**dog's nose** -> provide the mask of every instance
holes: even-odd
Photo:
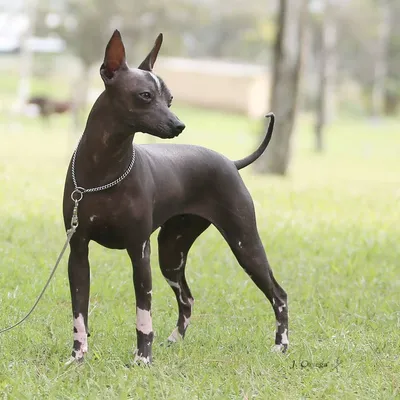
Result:
[[[175,129],[178,134],[182,132],[185,128],[185,124],[181,122],[179,122],[176,126],[175,124]]]

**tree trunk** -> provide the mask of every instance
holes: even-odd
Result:
[[[319,81],[316,109],[315,144],[315,152],[323,152],[325,148],[324,133],[325,126],[334,118],[335,110],[335,103],[334,92],[336,73],[337,60],[336,53],[337,31],[332,0],[326,0],[321,26],[321,45],[320,58]]]
[[[378,34],[377,43],[375,47],[375,54],[374,77],[372,88],[371,103],[372,112],[373,116],[378,116],[384,114],[385,94],[385,83],[387,75],[388,65],[388,50],[390,34],[390,25],[391,21],[390,14],[390,0],[380,0],[378,8],[379,12]]]
[[[19,68],[20,66],[20,75],[17,96],[17,108],[19,112],[22,112],[30,94],[30,84],[32,73],[33,53],[28,44],[29,39],[33,36],[36,16],[37,0],[28,0],[26,7],[26,13],[28,21],[27,27],[22,37],[20,51]]]
[[[276,114],[276,124],[272,139],[266,151],[256,165],[259,172],[286,175],[291,155],[291,141],[297,108],[301,67],[302,61],[303,45],[307,0],[280,0],[278,15],[278,25],[274,51],[274,66],[271,93],[271,110]]]

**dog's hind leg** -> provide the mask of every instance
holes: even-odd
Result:
[[[270,302],[274,310],[276,321],[275,350],[286,351],[288,346],[288,311],[287,294],[277,282],[274,277],[273,273],[268,261],[262,244],[258,234],[254,226],[253,232],[246,231],[239,231],[229,232],[225,237],[239,263],[261,291],[263,292]]]
[[[209,227],[210,222],[198,216],[192,215],[183,215],[174,217],[167,221],[162,227],[158,236],[159,252],[159,261],[161,270],[163,275],[175,293],[178,305],[179,314],[176,328],[174,330],[168,338],[169,342],[175,342],[184,337],[188,325],[190,321],[194,299],[188,286],[185,276],[185,269],[188,252],[197,237]]]
[[[216,213],[215,224],[226,240],[238,261],[241,266],[257,286],[269,300],[273,308],[276,319],[276,326],[275,345],[274,350],[285,352],[288,346],[288,311],[287,294],[277,282],[275,279],[257,230],[254,207],[250,196],[244,188],[242,192],[237,191],[236,196],[228,200],[228,204],[222,201],[219,205],[225,204]]]

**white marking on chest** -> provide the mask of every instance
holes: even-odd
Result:
[[[238,243],[239,248],[242,248],[242,243],[240,240]]]
[[[136,317],[136,324],[137,330],[143,333],[144,334],[150,334],[152,331],[152,319],[151,314],[149,310],[144,310],[137,307],[136,312],[137,312]]]
[[[90,221],[93,222],[96,217],[97,219],[97,216],[96,215],[92,215],[90,218]]]
[[[157,76],[151,72],[149,72],[150,75],[156,84],[158,92],[159,92],[160,95],[161,93],[161,84]]]
[[[82,358],[84,355],[88,350],[87,335],[84,320],[82,314],[79,314],[77,318],[74,318],[74,341],[78,341],[81,345],[79,350],[76,350],[76,353],[75,358],[78,359]]]

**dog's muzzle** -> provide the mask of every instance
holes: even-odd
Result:
[[[180,121],[179,120],[179,124],[178,122],[174,127],[173,130],[176,136],[180,134],[185,128],[185,124]]]

